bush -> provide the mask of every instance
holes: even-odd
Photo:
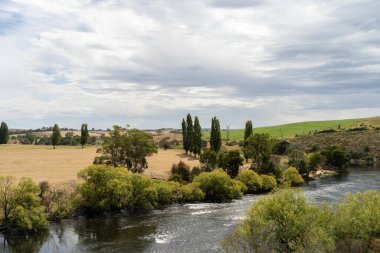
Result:
[[[161,204],[168,204],[176,202],[182,197],[181,194],[181,187],[179,183],[170,181],[168,181],[158,180],[154,182],[154,186],[157,192],[158,196],[158,203]]]
[[[335,219],[336,223],[334,233],[338,239],[338,248],[341,248],[342,252],[366,252],[369,250],[371,242],[374,238],[380,236],[380,193],[376,191],[369,191],[365,193],[349,194],[336,205],[336,214]]]
[[[13,177],[0,177],[0,203],[1,213],[0,215],[2,226],[8,229],[30,230],[37,231],[46,228],[48,224],[47,217],[44,206],[41,205],[41,199],[39,196],[40,191],[38,185],[33,182],[30,178],[21,178],[18,182]]]
[[[42,198],[42,204],[46,207],[46,211],[49,215],[49,219],[53,219],[58,220],[71,216],[75,213],[77,196],[76,185],[75,181],[71,181],[66,183],[58,184],[51,186],[43,182],[40,183],[41,194]]]
[[[264,175],[260,175],[260,177],[262,181],[262,191],[270,191],[276,188],[277,186],[277,182],[275,177],[263,174]]]
[[[172,175],[176,174],[180,176],[183,181],[187,181],[188,183],[191,179],[190,174],[190,168],[187,164],[182,161],[181,161],[177,164],[173,164],[172,167],[171,171]]]
[[[180,175],[176,174],[172,174],[168,179],[168,181],[170,181],[177,182],[181,184],[185,184],[186,183],[182,178]]]
[[[268,162],[263,164],[258,168],[256,170],[259,174],[274,175],[276,179],[280,180],[282,177],[282,170],[271,161]]]
[[[200,156],[200,162],[202,165],[202,169],[208,172],[209,172],[216,168],[217,166],[217,153],[211,150],[206,150],[202,152]]]
[[[344,148],[336,146],[332,146],[325,149],[321,152],[322,155],[326,157],[326,164],[331,166],[337,169],[338,171],[343,172],[347,172],[347,170],[350,158],[348,153]]]
[[[202,172],[199,176],[195,177],[193,182],[198,183],[200,188],[205,194],[205,199],[212,201],[221,201],[238,198],[241,198],[246,188],[243,183],[239,181],[231,179],[228,174],[221,170],[215,170],[211,172]]]
[[[241,156],[239,151],[237,150],[232,150],[225,152],[221,152],[218,157],[218,163],[221,168],[226,171],[229,176],[233,178],[237,176],[239,171],[239,167],[243,165],[244,158],[242,157]]]
[[[303,178],[302,177],[298,172],[296,168],[292,167],[290,167],[284,171],[283,174],[283,179],[284,183],[290,186],[294,187],[301,186],[304,182]]]
[[[254,203],[248,213],[249,217],[240,224],[236,230],[232,233],[222,242],[222,246],[226,252],[328,252],[334,248],[334,241],[332,237],[325,228],[326,222],[319,222],[322,218],[328,217],[315,206],[308,203],[305,196],[292,190],[284,190],[260,199]]]
[[[204,170],[196,166],[191,170],[190,176],[192,180],[202,172],[204,172]]]
[[[132,186],[132,191],[130,199],[129,199],[127,207],[132,208],[132,210],[144,210],[151,209],[158,205],[159,196],[155,187],[151,179],[145,176],[138,174],[131,174],[130,179]]]
[[[92,165],[78,172],[78,177],[86,181],[78,187],[79,191],[83,198],[83,206],[89,210],[94,211],[110,211],[119,209],[127,205],[132,197],[131,194],[133,187],[129,178],[129,174],[124,168],[116,168],[105,165]]]
[[[246,192],[248,193],[252,193],[256,192],[261,191],[263,184],[262,178],[255,172],[251,170],[246,170],[242,172],[241,172],[236,179],[243,183],[246,187],[247,188]]]
[[[182,201],[185,202],[195,202],[202,201],[205,197],[205,193],[200,189],[199,184],[200,183],[189,183],[191,184],[183,185],[181,187]]]

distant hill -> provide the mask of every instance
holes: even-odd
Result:
[[[282,137],[291,138],[297,135],[307,134],[322,131],[335,131],[333,130],[341,131],[345,130],[354,129],[352,130],[363,128],[373,129],[380,128],[380,116],[376,116],[378,117],[335,120],[321,121],[314,121],[293,123],[274,126],[262,127],[254,128],[254,133],[267,133],[273,137]],[[231,129],[230,132],[230,140],[242,140],[244,136],[244,129]],[[222,132],[222,139],[227,139],[227,133],[224,129]],[[209,138],[210,132],[206,131],[205,130],[204,135],[205,138]]]

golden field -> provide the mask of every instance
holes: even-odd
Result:
[[[77,174],[80,169],[84,168],[92,163],[94,157],[98,155],[94,146],[82,148],[81,147],[59,146],[55,150],[50,146],[22,145],[20,144],[8,144],[6,145],[0,145],[0,176],[10,175],[17,178],[24,177],[30,177],[38,182],[44,180],[51,182],[61,182],[71,180],[77,180]],[[149,166],[149,168],[145,170],[144,174],[151,177],[166,179],[170,174],[172,163],[177,163],[182,160],[191,167],[199,165],[199,160],[187,155],[181,150],[159,150],[157,154],[147,158]]]

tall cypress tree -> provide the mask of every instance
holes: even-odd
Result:
[[[81,129],[81,133],[80,142],[82,146],[82,149],[87,142],[89,137],[88,127],[87,124],[82,124]]]
[[[245,125],[244,137],[244,141],[246,141],[249,137],[253,135],[253,130],[252,121],[248,120]]]
[[[0,128],[0,144],[7,144],[9,140],[9,132],[7,124],[4,122],[2,122]]]
[[[219,120],[215,117],[213,118],[212,119],[211,132],[210,141],[211,149],[216,152],[219,152],[221,147],[221,137],[220,124]]]
[[[253,135],[253,130],[252,121],[248,120],[245,125],[244,138],[244,143],[243,154],[246,160],[247,161],[248,161],[248,157],[249,157],[246,150],[247,140],[249,137]]]
[[[190,114],[191,113],[188,113],[186,121],[187,129],[187,139],[188,149],[192,154],[194,151],[193,138],[194,134],[194,130],[192,118]]]
[[[199,120],[197,116],[195,116],[194,123],[194,128],[193,145],[193,152],[195,156],[198,155],[200,155],[202,148],[202,131],[201,126]]]
[[[183,147],[186,153],[187,154],[189,150],[188,140],[187,135],[187,125],[185,119],[183,119],[182,122],[182,129],[183,143]]]
[[[53,132],[51,136],[52,144],[54,148],[54,150],[56,146],[60,144],[61,140],[61,135],[59,127],[56,123],[53,128]]]

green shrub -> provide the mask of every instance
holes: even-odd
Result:
[[[319,223],[319,217],[328,218],[315,206],[308,203],[305,196],[292,190],[283,190],[273,194],[262,198],[255,202],[248,213],[248,218],[243,221],[234,232],[229,235],[222,243],[222,246],[226,252],[328,252],[334,248],[334,239],[325,227],[326,223]]]
[[[181,177],[183,181],[187,181],[187,182],[191,180],[190,173],[190,168],[187,164],[182,161],[181,161],[177,164],[173,164],[172,167],[171,171],[172,175],[176,174],[180,176]]]
[[[202,165],[202,169],[208,172],[209,172],[216,168],[217,166],[217,153],[211,150],[204,150],[200,155],[200,162]]]
[[[221,170],[215,170],[211,172],[203,172],[198,176],[194,178],[193,182],[198,183],[200,188],[205,194],[205,199],[212,201],[221,201],[238,198],[242,197],[243,193],[246,189],[245,185],[239,181],[231,179],[225,171]]]
[[[184,202],[196,202],[201,201],[205,198],[205,194],[200,188],[198,183],[194,183],[195,182],[186,185],[182,185],[181,188],[182,199],[180,199]]]
[[[380,193],[376,191],[369,191],[367,192],[354,194],[350,193],[336,205],[336,214],[335,219],[336,223],[334,232],[338,239],[338,246],[345,252],[367,252],[370,246],[371,240],[380,236]]]
[[[44,206],[41,205],[41,199],[39,196],[40,190],[37,184],[36,184],[29,178],[23,178],[18,181],[11,177],[0,177],[0,203],[1,213],[0,215],[2,226],[8,229],[13,228],[23,230],[31,230],[36,231],[47,227],[48,224],[47,217]]]
[[[186,183],[182,178],[180,175],[176,174],[172,174],[168,179],[168,181],[170,181],[177,182],[181,184],[185,184]]]
[[[260,177],[262,181],[262,191],[270,191],[276,188],[277,186],[277,182],[275,177],[263,174],[264,175],[260,175]]]
[[[154,186],[157,192],[158,196],[158,203],[161,204],[168,204],[176,202],[182,197],[181,192],[181,187],[179,183],[178,182],[158,180],[154,182]]]
[[[198,176],[201,172],[205,172],[204,171],[202,168],[195,166],[191,171],[190,176],[193,181],[194,177]]]
[[[128,202],[128,207],[130,208],[139,210],[144,209],[151,209],[158,205],[158,194],[156,189],[151,179],[145,176],[138,174],[130,174],[130,180],[132,185],[132,189],[131,196]]]
[[[256,192],[261,191],[263,184],[262,178],[255,172],[251,170],[246,170],[242,172],[241,172],[236,179],[243,183],[246,187],[247,188],[246,192],[252,193]]]
[[[78,196],[76,189],[77,185],[76,185],[75,181],[65,183],[57,184],[50,186],[46,184],[41,182],[40,186],[42,198],[42,204],[46,207],[46,211],[49,215],[49,219],[57,219],[59,220],[70,216],[74,214],[76,209],[77,203],[76,203]]]
[[[77,187],[83,198],[83,202],[82,205],[89,210],[94,211],[108,211],[120,209],[128,204],[131,198],[133,186],[129,178],[129,173],[123,168],[116,168],[105,165],[92,165],[78,172],[78,177],[84,180],[85,182]]]
[[[240,151],[236,150],[232,150],[228,151],[219,153],[218,158],[218,162],[219,166],[225,170],[230,177],[234,178],[238,175],[239,169],[239,167],[243,165],[244,159],[240,154]]]
[[[293,167],[290,167],[284,171],[283,174],[283,179],[284,183],[290,186],[294,187],[301,186],[304,182],[303,178],[302,177],[299,173],[297,169]]]

